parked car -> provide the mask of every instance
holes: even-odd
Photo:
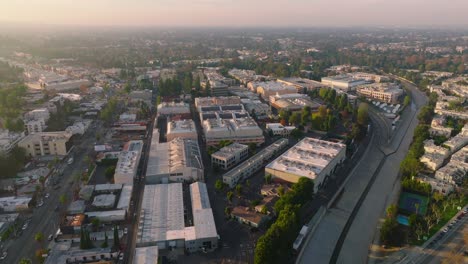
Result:
[[[7,254],[8,256],[7,251],[4,251],[0,257],[0,260],[4,260],[7,256]]]
[[[28,223],[25,223],[22,228],[22,230],[26,230],[28,226]]]
[[[449,227],[448,229],[447,227],[443,229],[443,233],[447,233],[449,229]]]
[[[48,236],[48,241],[51,241],[53,239],[53,235],[52,234]]]
[[[50,197],[50,194],[48,193],[46,193],[45,196],[46,199]]]

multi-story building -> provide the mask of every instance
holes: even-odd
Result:
[[[289,86],[293,86],[296,87],[298,93],[305,93],[327,86],[323,84],[323,83],[308,79],[293,77],[289,77],[291,78],[283,78],[276,80],[279,82]]]
[[[270,106],[264,103],[263,103],[259,100],[253,99],[255,100],[249,99],[241,99],[242,104],[244,105],[245,109],[251,116],[255,116],[258,119],[263,119],[269,117],[271,114],[271,110]]]
[[[208,106],[214,106],[233,105],[240,104],[241,100],[239,96],[221,96],[217,97],[199,97],[195,98],[195,105],[197,108],[199,112],[201,108],[201,107]]]
[[[230,114],[231,119],[223,119],[223,116],[216,115],[216,117],[202,121],[202,125],[204,132],[205,140],[207,145],[217,145],[220,141],[230,140],[239,143],[245,144],[254,143],[257,145],[263,144],[265,140],[262,129],[260,129],[255,121],[247,115],[244,117],[239,117],[235,114]]]
[[[188,205],[184,206],[183,188],[181,183],[146,185],[144,192],[137,238],[137,247],[157,246],[160,249],[183,249],[188,252],[192,253],[197,252],[209,252],[215,250],[218,245],[218,237],[205,183],[196,182],[190,185],[190,197],[193,219],[193,225],[186,226],[184,218],[184,210]]]
[[[164,182],[174,182],[195,181],[204,179],[203,163],[199,147],[197,140],[177,138],[169,142],[161,143],[159,141],[159,131],[154,128],[151,144],[145,180],[149,184],[154,184]]]
[[[450,152],[452,153],[456,152],[468,144],[468,123],[466,124],[465,124],[460,133],[450,139],[444,143],[444,145],[450,148]]]
[[[210,94],[213,96],[226,96],[229,94],[228,85],[227,85],[221,81],[213,80],[211,80],[209,81],[210,85]]]
[[[272,107],[278,110],[297,111],[301,111],[305,107],[310,107],[312,111],[317,110],[320,106],[320,104],[315,102],[311,100],[309,96],[305,94],[285,94],[281,95],[274,95],[270,96],[269,101]]]
[[[28,134],[32,134],[42,132],[47,128],[46,122],[47,121],[42,118],[38,119],[24,121],[25,128]]]
[[[459,150],[451,156],[450,162],[445,166],[436,171],[435,176],[436,179],[455,185],[461,185],[466,176],[468,172],[468,146],[466,146]]]
[[[264,82],[256,83],[255,85],[256,87],[256,91],[263,99],[268,101],[270,98],[270,96],[276,95],[289,94],[293,94],[297,93],[297,91],[296,87],[282,83],[274,81],[270,81],[268,82]]]
[[[71,144],[69,144],[69,140],[73,134],[62,131],[60,132],[42,132],[28,135],[21,140],[18,144],[18,146],[26,150],[26,154],[31,157],[53,155],[62,156],[66,156],[71,147]]]
[[[331,88],[336,88],[347,92],[350,91],[355,90],[355,86],[362,85],[368,83],[367,81],[361,78],[356,78],[352,76],[347,74],[342,74],[344,75],[341,75],[326,77],[321,78],[321,83]]]
[[[346,157],[346,147],[344,144],[309,138],[305,138],[270,163],[265,168],[265,173],[270,175],[276,178],[287,182],[296,183],[302,176],[314,180],[315,184],[315,189],[318,190],[326,178],[333,172],[337,165],[341,164]]]
[[[452,132],[453,128],[447,127],[445,127],[446,119],[444,116],[436,115],[433,119],[431,123],[431,127],[429,130],[429,131],[433,136],[436,135],[444,136],[447,138],[449,138]]]
[[[157,111],[158,115],[166,116],[183,115],[189,115],[190,113],[190,109],[188,104],[183,102],[175,103],[177,102],[163,102],[157,106]]]
[[[117,184],[127,184],[132,185],[137,173],[143,147],[143,141],[139,140],[129,141],[124,147],[123,151],[119,155],[118,161],[116,167],[114,177],[114,182]]]
[[[3,154],[7,154],[11,152],[11,151],[25,135],[23,131],[22,133],[17,133],[6,130],[0,130],[0,155]]]
[[[86,79],[80,79],[78,80],[69,80],[65,81],[49,82],[44,82],[45,88],[45,90],[49,91],[53,91],[60,92],[74,90],[78,89],[82,86],[89,86],[93,84],[88,80]]]
[[[288,146],[288,140],[283,138],[282,138],[262,150],[247,160],[232,169],[228,172],[223,175],[223,182],[227,184],[232,188],[239,182],[249,177],[259,170],[264,167],[265,163],[273,157],[281,152],[285,148]]]
[[[167,132],[166,137],[167,141],[171,141],[176,138],[181,138],[197,140],[198,139],[198,135],[196,129],[194,121],[189,119],[184,119],[182,120],[175,120],[173,121],[169,120],[167,124]]]
[[[398,85],[391,83],[375,83],[371,84],[368,84],[356,86],[356,90],[357,94],[373,100],[384,102],[390,104],[397,104],[400,98],[403,94],[403,89]]]
[[[429,168],[434,171],[438,169],[442,166],[444,161],[449,155],[449,150],[446,148],[439,146],[435,145],[433,140],[426,140],[424,143],[424,148],[425,152],[423,156],[421,158],[420,156],[420,161],[424,164]]]
[[[212,165],[227,170],[231,168],[248,157],[249,153],[249,149],[247,145],[237,143],[233,143],[233,144],[226,146],[222,148],[218,151],[212,154],[211,157]]]
[[[143,102],[147,104],[150,108],[153,104],[152,103],[152,94],[153,96],[152,90],[144,89],[146,90],[139,90],[131,91],[129,95],[130,101],[130,102],[134,103]]]
[[[255,80],[256,79],[256,75],[255,71],[251,70],[247,70],[237,69],[234,68],[234,69],[229,70],[228,74],[243,84],[247,84],[247,83]]]
[[[266,125],[266,129],[270,131],[271,131],[274,136],[281,136],[288,137],[293,130],[297,128],[294,126],[284,126],[280,123],[267,123]]]

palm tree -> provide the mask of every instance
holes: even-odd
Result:
[[[43,233],[41,232],[39,232],[35,234],[34,239],[39,243],[41,243],[43,241],[44,237]]]
[[[65,195],[66,194],[62,194],[59,198],[59,201],[61,205],[64,205],[66,203],[67,199]]]

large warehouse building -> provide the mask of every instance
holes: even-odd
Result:
[[[335,167],[341,163],[345,158],[346,147],[344,144],[320,140],[312,138],[305,138],[273,161],[265,167],[265,173],[271,175],[275,178],[288,182],[295,183],[302,177],[306,177],[314,180],[316,191],[320,188],[325,179],[334,171]]]
[[[158,246],[159,249],[184,249],[189,252],[195,252],[199,251],[206,252],[212,251],[216,249],[218,245],[218,237],[205,183],[197,182],[190,185],[190,198],[192,210],[193,222],[193,226],[186,226],[184,216],[184,206],[183,187],[181,183],[177,183],[150,185],[145,186],[138,230],[137,241],[137,247]]]

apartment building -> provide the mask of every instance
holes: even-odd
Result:
[[[400,86],[392,83],[373,83],[371,84],[360,85],[356,87],[356,91],[358,95],[363,96],[372,100],[376,100],[382,102],[390,104],[397,104],[400,98],[404,93]]]
[[[68,143],[72,135],[73,134],[62,131],[60,132],[42,132],[28,135],[18,142],[18,146],[25,149],[27,155],[31,157],[44,156],[54,155],[61,156],[66,156],[72,145]]]

